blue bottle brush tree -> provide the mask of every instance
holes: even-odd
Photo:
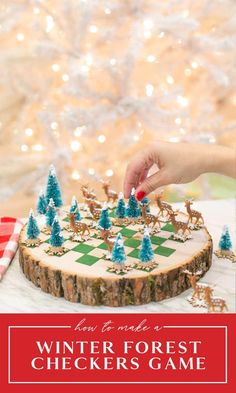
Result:
[[[144,263],[153,261],[154,257],[154,253],[152,247],[150,236],[148,230],[146,229],[143,237],[139,254],[139,257],[140,261]]]
[[[53,165],[51,165],[49,169],[48,180],[47,179],[46,196],[47,202],[48,204],[51,198],[52,198],[55,204],[55,207],[61,207],[63,203],[62,204],[62,199],[60,187],[59,183],[57,178],[55,169]]]
[[[47,206],[47,200],[44,193],[43,192],[42,190],[39,195],[37,206],[37,212],[40,214],[46,214]]]
[[[109,216],[109,213],[107,203],[104,203],[104,205],[102,209],[101,216],[98,223],[98,229],[105,230],[109,230],[112,226]]]
[[[137,199],[135,197],[135,189],[133,188],[130,195],[128,203],[128,208],[127,206],[126,212],[127,216],[131,218],[135,218],[139,217],[141,212],[140,213],[140,208],[139,208]]]
[[[116,213],[116,217],[120,219],[122,219],[126,217],[126,209],[123,193],[121,192],[120,191],[119,196],[117,207],[115,213]]]
[[[126,258],[123,241],[122,235],[120,232],[117,236],[112,252],[112,256],[111,258],[114,263],[119,264],[124,264]]]
[[[31,208],[29,215],[29,217],[27,227],[27,238],[31,240],[33,240],[37,239],[40,233],[39,226],[38,228],[37,222],[34,216],[33,210]]]
[[[54,219],[56,215],[56,211],[54,202],[52,198],[51,198],[47,207],[46,216],[46,225],[49,227],[51,227],[53,223]]]
[[[79,210],[78,202],[76,197],[74,195],[72,198],[70,209],[70,213],[76,213],[75,216],[75,220],[79,221],[81,220],[81,216]]]
[[[52,229],[49,242],[52,247],[60,247],[62,246],[64,242],[64,238],[61,233],[61,229],[57,216],[56,216],[52,224]]]
[[[223,230],[219,243],[219,248],[223,251],[227,251],[231,250],[232,246],[232,242],[230,237],[229,230],[227,226],[226,225],[223,229]]]

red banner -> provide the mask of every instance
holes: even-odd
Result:
[[[155,314],[99,314],[9,315],[1,315],[0,345],[1,349],[1,370],[0,387],[2,392],[41,391],[45,388],[54,391],[68,391],[67,383],[71,390],[78,391],[80,385],[86,386],[86,392],[98,385],[105,391],[125,388],[131,390],[145,389],[145,384],[150,391],[173,389],[177,391],[197,391],[232,392],[236,387],[235,359],[236,337],[235,333],[236,315],[223,314],[219,315]]]

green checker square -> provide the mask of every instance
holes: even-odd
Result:
[[[123,228],[121,231],[122,236],[129,238],[131,238],[138,232],[127,228]]]
[[[173,254],[176,250],[174,249],[162,246],[158,246],[154,251],[155,254],[161,255],[167,257],[168,257]]]
[[[95,263],[101,258],[90,255],[84,254],[86,255],[84,255],[75,261],[88,266],[92,266]]]
[[[172,224],[168,223],[163,226],[165,227],[162,227],[162,229],[163,231],[174,232],[174,228]]]
[[[105,250],[107,250],[107,247],[106,242],[105,244],[104,242],[100,244],[97,248]]]
[[[134,249],[133,251],[128,254],[128,256],[138,259],[139,257],[139,249]]]
[[[87,254],[92,250],[95,248],[87,244],[81,243],[79,244],[71,250],[75,251],[85,254]]]
[[[69,222],[69,221],[68,217],[66,217],[61,221],[68,222]]]
[[[141,241],[136,239],[130,238],[129,238],[125,240],[124,245],[129,246],[127,247],[137,248],[141,243]]]
[[[115,218],[116,218],[115,209],[112,209],[110,213],[109,214],[110,217]]]
[[[151,243],[156,245],[160,245],[163,244],[167,239],[168,241],[168,239],[158,236],[151,236]]]

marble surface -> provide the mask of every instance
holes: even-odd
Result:
[[[92,307],[66,301],[64,298],[56,298],[43,292],[26,279],[19,267],[18,255],[17,253],[8,271],[0,284],[0,312],[3,313],[206,313],[206,309],[193,307],[188,303],[187,298],[191,293],[191,288],[177,297],[166,300],[156,303],[153,302],[146,305],[119,307],[114,308],[102,306],[96,306]],[[236,224],[236,205],[235,200],[229,200],[194,202],[194,208],[202,212],[205,219],[206,225],[213,238],[214,249],[217,249],[218,242],[222,231],[222,228],[226,223],[229,227],[235,250],[235,241],[234,237]],[[214,286],[214,295],[225,299],[229,308],[229,312],[236,313],[236,264],[228,260],[218,259],[213,255],[213,260],[212,267],[200,281]],[[183,208],[182,204],[175,204],[177,208]]]

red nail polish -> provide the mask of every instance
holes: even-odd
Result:
[[[146,193],[143,191],[141,190],[137,192],[136,194],[136,198],[139,202],[140,201],[146,196]]]

